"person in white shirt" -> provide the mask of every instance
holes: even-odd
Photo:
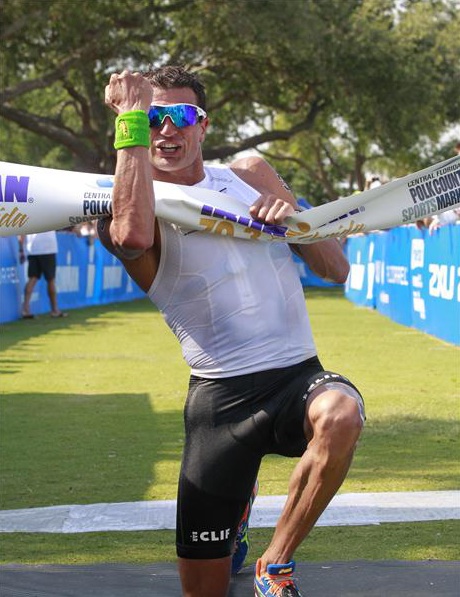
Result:
[[[20,260],[23,264],[27,256],[28,264],[28,279],[24,291],[24,300],[22,310],[22,316],[25,320],[34,318],[30,306],[32,295],[37,282],[43,274],[46,281],[47,287],[47,292],[51,308],[51,317],[64,317],[68,315],[59,309],[58,304],[57,292],[55,279],[56,275],[56,257],[58,249],[56,231],[48,231],[50,232],[37,233],[19,237],[19,244]]]
[[[456,224],[460,219],[460,209],[457,208],[450,210],[434,215],[431,220],[428,227],[430,235],[434,233],[434,231],[444,226],[452,224]]]

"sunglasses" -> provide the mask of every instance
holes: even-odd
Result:
[[[163,123],[166,117],[170,118],[175,126],[179,128],[195,125],[204,119],[207,115],[203,109],[195,105],[184,103],[179,104],[161,105],[151,105],[148,114],[150,128],[160,127]]]

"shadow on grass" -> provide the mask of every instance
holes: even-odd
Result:
[[[146,380],[153,383],[153,370],[162,383],[155,386],[156,404],[166,404],[166,409],[156,410],[151,396],[143,391],[130,393],[116,387],[117,382],[111,377],[104,378],[96,394],[84,393],[83,383],[87,374],[79,360],[80,354],[73,354],[76,336],[85,333],[88,339],[80,351],[90,348],[92,364],[100,371],[106,371],[103,351],[107,344],[105,328],[117,322],[125,323],[132,315],[156,313],[150,302],[143,300],[71,311],[68,318],[56,320],[44,316],[31,321],[19,321],[2,326],[1,347],[5,349],[19,344],[16,361],[0,360],[2,372],[14,373],[29,383],[19,391],[0,398],[2,409],[0,439],[2,455],[0,462],[0,508],[13,508],[76,503],[135,501],[148,498],[162,499],[175,497],[182,446],[183,431],[182,408],[185,392],[177,391],[178,363],[165,350],[165,338],[161,331],[159,348],[145,351],[144,341],[136,343],[133,350],[124,352],[123,346],[112,357],[116,371],[125,366],[127,358],[137,358],[138,364],[152,354],[164,357],[160,365],[153,359]],[[358,448],[350,475],[352,491],[371,491],[456,489],[459,452],[458,422],[443,417],[440,411],[438,419],[401,415],[377,419],[370,416]],[[45,358],[36,359],[43,369],[36,368],[28,381],[21,364],[36,358],[34,346],[39,336],[55,332],[68,335],[70,348],[67,360],[62,359],[64,376],[81,375],[82,393],[40,393],[40,375],[52,375]],[[304,292],[314,299],[343,299],[343,288],[324,289],[312,288]],[[287,468],[283,459],[278,468],[270,467],[270,475],[277,487],[286,487]],[[132,336],[145,338],[145,320],[141,317]],[[125,343],[132,334],[129,325],[122,338]],[[30,350],[22,352],[21,341],[27,342]],[[93,346],[98,336],[99,340],[98,350]]]
[[[114,395],[16,394],[0,398],[2,414],[0,475],[2,480],[0,509],[11,509],[63,504],[80,504],[104,502],[138,501],[144,499],[149,489],[157,483],[156,468],[162,462],[169,468],[162,475],[162,489],[175,497],[177,480],[182,448],[182,411],[154,412],[148,395]]]
[[[180,356],[179,350],[170,357],[165,341],[160,344],[161,360],[156,360],[156,346],[140,346],[135,339],[139,331],[144,335],[146,323],[152,324],[148,338],[157,337],[156,330],[165,325],[150,301],[144,299],[70,311],[66,319],[53,319],[46,315],[2,325],[0,372],[10,374],[12,382],[5,383],[0,400],[0,447],[2,455],[0,462],[0,508],[6,509],[65,504],[78,504],[143,500],[147,497],[175,497],[182,447],[182,390],[170,390],[176,381],[171,372]],[[142,386],[153,387],[152,393],[136,390],[136,377],[148,380]],[[53,391],[53,370],[60,376]],[[15,392],[14,376],[21,381]],[[114,339],[114,329],[124,331]],[[45,336],[52,334],[56,338],[52,341]],[[164,394],[171,403],[165,405]],[[153,369],[156,377],[149,380]],[[158,479],[158,466],[162,471]],[[66,375],[69,380],[67,393]]]

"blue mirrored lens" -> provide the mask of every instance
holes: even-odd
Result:
[[[155,106],[151,107],[148,114],[150,127],[160,127],[167,116],[169,116],[176,127],[181,128],[194,125],[198,123],[200,118],[197,107],[189,104],[175,104],[177,105]]]

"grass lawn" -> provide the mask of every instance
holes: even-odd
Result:
[[[176,340],[147,300],[72,311],[67,319],[57,320],[45,317],[2,325],[0,340],[0,365],[2,376],[0,403],[0,509],[9,509],[64,504],[79,504],[175,498],[182,445],[182,409],[189,374]],[[325,367],[346,374],[360,387],[366,400],[367,422],[353,465],[341,492],[446,490],[458,489],[460,350],[437,339],[396,324],[377,313],[357,307],[342,297],[340,290],[307,290],[307,300],[319,353]],[[458,559],[458,523],[443,522],[340,528],[316,528],[299,551],[297,559]],[[156,561],[174,558],[173,532],[93,533],[80,535],[2,534],[0,552],[1,562],[29,562]],[[264,461],[260,473],[261,495],[284,494],[294,461],[272,455]],[[270,530],[253,530],[253,555],[262,550]]]

